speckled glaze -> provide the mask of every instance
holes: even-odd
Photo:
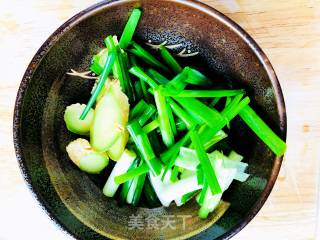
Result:
[[[168,208],[134,208],[129,206],[119,207],[115,200],[104,197],[100,189],[107,176],[92,177],[83,173],[68,160],[65,150],[66,144],[77,137],[67,131],[63,122],[63,112],[66,106],[72,103],[81,102],[85,103],[89,97],[93,81],[64,75],[71,67],[80,71],[87,69],[91,58],[103,45],[103,38],[110,34],[120,35],[132,7],[142,7],[143,15],[135,36],[137,41],[144,42],[150,39],[156,43],[168,40],[169,44],[181,43],[193,51],[200,51],[198,56],[185,61],[185,63],[195,65],[213,79],[213,83],[244,87],[251,98],[253,107],[284,140],[286,135],[286,117],[284,101],[278,80],[268,59],[252,38],[235,23],[219,12],[203,4],[193,1],[114,1],[102,2],[79,13],[64,24],[46,41],[33,58],[24,75],[17,96],[14,115],[14,142],[17,156],[21,169],[30,189],[51,218],[64,230],[78,239],[169,239],[173,238],[210,239],[228,239],[241,230],[258,212],[266,200],[276,180],[281,164],[282,158],[277,158],[238,118],[233,122],[235,131],[230,132],[233,148],[245,156],[245,161],[249,163],[248,171],[252,176],[244,183],[233,183],[231,188],[225,193],[223,199],[231,203],[231,207],[216,224],[213,214],[206,220],[200,220],[197,216],[198,205],[193,201],[178,209],[173,205]],[[180,221],[176,221],[175,229],[129,229],[128,220],[132,214],[137,215],[161,217],[167,215],[191,215],[184,229]]]

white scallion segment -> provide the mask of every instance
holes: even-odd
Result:
[[[182,201],[182,197],[181,197],[179,198],[178,198],[174,200],[176,205],[179,207],[183,205],[184,203]]]
[[[183,179],[187,178],[191,176],[195,176],[196,174],[196,172],[195,171],[187,170],[188,169],[184,170],[181,174],[180,178]]]
[[[233,180],[244,181],[250,176],[244,172],[248,165],[247,163],[243,163],[240,161],[244,158],[242,156],[233,151],[228,155],[232,158],[227,157],[218,151],[214,151],[208,155],[211,163],[217,174],[218,180],[221,187],[224,192],[227,188],[228,189]],[[195,150],[183,147],[181,147],[179,155],[175,163],[178,166],[186,169],[180,178],[186,178],[193,175],[194,176],[196,175],[195,171],[199,163]],[[175,199],[177,206],[182,205],[181,197]],[[221,197],[219,197],[218,200],[214,201],[217,205]],[[217,198],[212,196],[214,200]]]
[[[235,176],[234,179],[241,182],[245,182],[249,177],[250,175],[246,173],[242,172],[240,172],[238,171]]]
[[[166,174],[163,180],[164,185],[165,184],[169,184],[173,183],[170,178],[171,178],[172,171],[173,170],[169,169]],[[162,175],[163,174],[159,175],[162,176]]]
[[[197,176],[193,176],[183,179],[180,180],[172,184],[168,185],[165,186],[163,194],[166,199],[171,202],[172,201],[180,197],[180,198],[184,195],[190,192],[198,190],[202,188],[203,186],[198,184]]]
[[[156,177],[150,174],[151,183],[162,205],[168,207],[172,201],[175,201],[176,205],[180,206],[183,204],[181,200],[182,196],[186,194],[203,188],[203,186],[198,184],[196,173],[196,169],[199,163],[195,150],[182,147],[178,158],[174,165],[184,168],[179,181],[173,183],[169,180],[170,170],[162,183],[161,177]],[[230,153],[231,159],[218,151],[215,151],[207,155],[217,175],[218,181],[223,192],[228,189],[234,179],[242,181],[248,179],[249,174],[243,173],[248,164],[240,162],[243,158],[242,156],[233,151]],[[214,195],[212,195],[211,191],[208,189],[205,194],[204,202],[199,211],[199,217],[206,218],[208,214],[214,210],[221,200],[222,193]],[[197,197],[197,201],[199,201],[199,194]]]
[[[198,184],[197,177],[194,172],[194,174],[193,175],[175,182],[173,183],[165,179],[163,183],[161,180],[161,175],[160,173],[160,177],[156,177],[151,174],[150,173],[150,177],[151,183],[162,205],[168,207],[173,200],[180,198],[187,193],[203,188],[201,187],[203,186]],[[170,176],[170,173],[166,175]]]
[[[239,163],[236,168],[237,168],[237,171],[240,172],[245,172],[246,168],[247,170],[248,164],[248,163],[239,162]]]
[[[171,201],[167,200],[163,194],[164,189],[165,185],[161,180],[161,177],[163,173],[163,170],[159,176],[155,176],[151,173],[149,173],[150,181],[157,196],[163,206],[167,207],[169,206]]]
[[[187,170],[189,169],[184,169],[181,174],[180,177],[180,179],[184,179],[194,176],[196,176],[196,172],[195,171]],[[184,204],[182,201],[182,197],[184,196],[181,196],[174,200],[177,206],[180,206]]]
[[[108,197],[113,197],[115,194],[120,184],[116,184],[114,180],[116,176],[126,173],[129,168],[132,164],[136,157],[136,154],[132,151],[130,151],[126,149],[122,154],[120,158],[116,163],[105,185],[103,189],[103,193]]]
[[[239,162],[243,160],[243,156],[242,156],[234,151],[231,151],[228,157],[228,159],[236,161],[240,161]]]
[[[181,147],[180,149],[180,153],[175,162],[175,165],[192,171],[195,171],[199,163],[199,162],[198,158],[194,149],[187,148],[185,147]]]
[[[212,192],[208,188],[205,194],[205,198],[203,204],[199,210],[198,214],[200,218],[207,218],[208,214],[213,211],[217,206],[221,200],[222,194],[225,190],[227,190],[234,179],[240,181],[246,181],[250,174],[244,173],[244,171],[248,164],[240,162],[243,158],[242,156],[233,151],[230,153],[229,157],[224,156],[223,154],[217,151],[212,152],[214,153],[208,154],[209,158],[215,170],[220,186],[222,190],[222,193],[218,194],[212,195]],[[197,197],[198,204],[199,202],[200,193]]]
[[[132,181],[133,181],[131,185],[126,198],[126,202],[129,204],[133,204],[132,203],[134,196],[137,186],[139,178],[139,176],[135,177]]]
[[[244,158],[242,156],[233,151],[230,153],[231,159],[218,151],[214,151],[208,155],[211,163],[214,168],[217,175],[222,175],[222,177],[218,180],[220,185],[226,186],[224,190],[229,187],[233,179],[234,178],[230,179],[231,177],[235,177],[239,171],[239,176],[236,180],[240,179],[241,180],[246,179],[246,176],[242,174],[244,172],[248,165],[247,163],[243,163],[240,161]],[[175,165],[186,169],[190,171],[195,171],[199,163],[200,163],[197,157],[195,150],[190,148],[180,147],[180,153],[175,163]]]
[[[209,213],[213,211],[214,211],[215,207],[216,208],[220,201],[222,196],[222,193],[217,194],[213,195],[212,194],[210,190],[211,189],[207,189],[205,196],[204,202],[203,203],[199,210],[198,214],[200,218],[206,219]]]

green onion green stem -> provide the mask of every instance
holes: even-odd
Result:
[[[164,152],[160,154],[161,161],[166,164],[168,164],[171,159],[172,162],[172,160],[174,161],[179,152],[181,147],[186,145],[189,144],[190,140],[190,135],[188,131],[179,141],[178,141],[171,147]]]
[[[181,107],[170,98],[167,98],[167,100],[172,110],[177,116],[178,117],[185,123],[187,128],[189,129],[193,128],[196,124],[195,122],[190,115],[185,112]]]
[[[160,85],[160,87],[154,90],[154,96],[156,105],[158,112],[158,117],[160,130],[164,144],[168,147],[172,146],[174,143],[174,135],[171,126],[168,111],[166,100],[162,93],[162,88]]]
[[[130,122],[127,126],[127,128],[132,138],[136,145],[136,146],[144,160],[148,165],[151,170],[156,176],[160,174],[161,172],[162,167],[160,161],[157,159],[147,135],[146,134],[142,129],[138,121],[132,121],[134,122]]]
[[[116,176],[114,181],[115,181],[116,184],[121,184],[125,183],[125,182],[143,174],[148,173],[149,169],[149,166],[145,163],[144,163],[138,167],[131,169],[126,173]]]
[[[199,124],[200,123],[205,123],[211,127],[214,128],[216,124],[216,122],[222,121],[224,120],[220,113],[216,110],[215,109],[211,109],[199,100],[192,98],[182,98],[174,97],[174,98],[179,104],[185,108],[187,112],[193,116],[195,117]]]
[[[107,79],[112,69],[112,67],[116,58],[116,53],[114,52],[109,52],[106,62],[101,75],[99,79],[98,83],[95,89],[90,98],[88,103],[82,113],[80,117],[81,120],[84,120],[86,116],[94,104],[100,92],[104,86]]]
[[[286,143],[275,134],[268,126],[257,114],[251,107],[247,105],[241,110],[239,114],[242,119],[257,135],[277,156],[282,156],[284,153],[286,149]]]
[[[158,68],[166,72],[170,72],[168,68],[154,57],[154,56],[138,44],[136,42],[132,41],[131,44],[133,48],[134,49],[129,49],[129,51],[138,57],[145,62],[150,65]]]
[[[129,72],[132,74],[146,82],[146,83],[151,86],[149,87],[156,88],[158,87],[158,84],[150,77],[139,67],[137,66],[135,66],[131,68],[130,67]]]
[[[169,80],[164,76],[157,71],[151,68],[150,68],[147,70],[147,74],[156,81],[160,84],[165,84],[169,82]]]
[[[142,98],[131,110],[130,113],[130,119],[134,119],[142,115],[143,113],[149,106]]]
[[[134,9],[131,14],[128,21],[127,21],[126,25],[122,34],[119,42],[119,46],[122,48],[127,48],[127,47],[132,39],[133,35],[138,24],[142,13],[141,10],[138,9]]]
[[[206,152],[202,144],[198,134],[194,131],[190,131],[190,136],[200,163],[206,180],[213,194],[216,194],[221,192],[222,191],[219,184],[217,177],[213,168]]]
[[[143,127],[143,131],[147,134],[151,132],[157,128],[159,127],[159,123],[158,119],[156,119],[154,120]]]
[[[160,50],[160,54],[162,58],[173,71],[177,74],[181,72],[182,71],[182,67],[179,64],[174,58],[170,52],[169,52],[165,46],[161,46],[159,50]]]
[[[208,98],[227,97],[234,96],[245,93],[244,92],[244,90],[240,89],[242,90],[184,90],[176,94],[172,93],[169,91],[163,93],[167,96],[171,96],[183,98]]]

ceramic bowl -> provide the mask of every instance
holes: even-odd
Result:
[[[213,82],[232,87],[244,87],[251,98],[252,105],[274,131],[284,139],[286,134],[286,115],[284,102],[280,86],[275,73],[268,59],[252,38],[234,22],[216,10],[199,2],[186,0],[164,1],[144,0],[146,1],[111,1],[98,3],[74,16],[53,33],[34,56],[23,77],[16,100],[14,115],[14,140],[17,158],[28,185],[42,206],[57,225],[77,239],[170,239],[174,238],[209,239],[228,239],[237,233],[254,217],[264,204],[276,180],[283,159],[276,157],[238,118],[233,121],[230,134],[232,148],[245,156],[245,162],[249,163],[250,178],[244,183],[234,182],[228,191],[224,194],[223,199],[231,203],[230,207],[218,221],[216,214],[212,214],[205,220],[199,219],[197,215],[198,205],[193,201],[178,209],[174,204],[167,208],[161,207],[152,209],[127,206],[119,207],[116,200],[105,197],[100,190],[106,178],[104,174],[97,176],[90,176],[82,172],[68,159],[65,149],[66,144],[77,137],[68,132],[63,121],[64,110],[67,105],[78,102],[87,103],[93,81],[65,75],[71,68],[81,71],[87,70],[93,54],[103,47],[103,39],[110,34],[120,35],[132,8],[139,7],[143,10],[143,15],[135,36],[136,40],[143,44],[149,40],[156,44],[167,40],[168,44],[182,43],[184,48],[200,53],[196,56],[183,60],[184,63],[194,65],[209,75]],[[130,223],[136,215],[144,219],[151,217],[158,220],[159,225],[147,226],[145,221],[137,228]],[[171,219],[170,226],[160,225],[165,220]]]

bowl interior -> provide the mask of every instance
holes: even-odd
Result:
[[[220,14],[198,4],[187,1],[178,2],[170,1],[123,1],[121,2],[103,3],[92,8],[90,13],[83,12],[56,32],[43,46],[27,70],[18,95],[15,122],[16,146],[23,170],[36,195],[52,217],[69,232],[80,239],[122,238],[127,239],[157,239],[184,238],[197,235],[197,239],[225,237],[232,235],[242,225],[247,223],[261,207],[268,194],[265,189],[268,184],[274,184],[280,161],[237,117],[233,122],[229,136],[234,140],[230,143],[234,149],[245,156],[245,162],[249,163],[248,171],[252,176],[244,183],[234,182],[229,190],[224,194],[223,199],[231,203],[231,207],[215,225],[211,226],[215,219],[214,213],[206,220],[200,220],[197,216],[198,205],[193,201],[178,209],[173,205],[168,208],[119,207],[114,199],[105,198],[101,191],[101,186],[106,179],[105,173],[98,177],[89,176],[83,173],[73,165],[66,155],[65,146],[77,136],[68,132],[63,121],[63,114],[66,106],[73,103],[87,103],[93,81],[65,75],[71,68],[84,72],[88,67],[92,56],[103,47],[103,39],[110,34],[120,35],[131,9],[135,6],[142,6],[143,16],[134,38],[141,43],[151,40],[155,43],[160,43],[167,39],[168,44],[182,43],[184,48],[199,52],[198,56],[182,60],[186,64],[191,64],[202,70],[213,80],[213,84],[245,88],[255,109],[280,136],[285,135],[285,118],[281,95],[277,95],[278,87],[276,82],[272,82],[266,68],[249,45],[230,27],[226,25]],[[137,221],[137,216],[143,219],[142,228],[132,226],[132,222]],[[147,217],[158,220],[158,225],[148,226]],[[170,226],[165,226],[170,221]]]

